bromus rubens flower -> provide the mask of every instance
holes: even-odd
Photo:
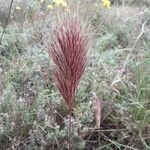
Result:
[[[84,30],[82,24],[76,20],[72,18],[73,19],[64,20],[59,24],[58,22],[58,24],[53,32],[53,36],[52,41],[49,45],[49,53],[54,63],[53,75],[53,79],[58,89],[59,90],[68,109],[69,120],[68,123],[68,136],[69,150],[73,149],[72,148],[72,144],[71,141],[72,139],[71,134],[72,136],[71,129],[71,125],[72,121],[71,121],[75,99],[75,95],[80,80],[83,75],[86,65],[87,58],[88,42],[88,38],[86,35],[86,28],[84,32]]]

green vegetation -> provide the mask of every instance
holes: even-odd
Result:
[[[61,6],[55,6],[51,0],[26,0],[26,2],[15,1],[13,4],[10,19],[0,45],[0,149],[4,150],[8,149],[39,150],[45,150],[50,149],[54,150],[67,148],[67,124],[68,120],[67,111],[59,92],[56,88],[52,79],[52,62],[47,51],[48,47],[48,41],[50,41],[53,29],[57,26],[55,18],[61,16],[61,12],[72,13],[78,10],[78,15],[83,17],[82,24],[86,19],[92,26],[91,44],[88,57],[88,63],[83,77],[80,83],[76,96],[74,112],[74,119],[72,124],[73,136],[73,145],[74,149],[81,149],[90,150],[94,149],[101,150],[150,150],[150,52],[150,4],[149,0],[126,0],[123,2],[119,0],[113,0],[109,9],[103,7],[99,1],[95,0],[91,1],[83,0],[69,0]],[[95,116],[96,109],[94,106],[97,98],[102,104],[97,106],[101,110],[100,119],[100,127],[97,127]],[[0,37],[2,33],[5,25],[5,20],[0,21]],[[3,19],[8,16],[8,12],[0,13],[0,18],[4,14]],[[0,12],[3,5],[0,1]],[[4,7],[9,8],[9,3]]]

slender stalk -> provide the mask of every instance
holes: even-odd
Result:
[[[10,18],[11,12],[12,7],[14,0],[11,0],[9,8],[8,16],[6,22],[5,27],[4,25],[3,31],[0,38],[0,45],[2,41],[2,39],[6,30],[6,28],[8,24]]]
[[[71,128],[72,124],[71,120],[72,114],[72,109],[73,108],[69,107],[69,116],[68,129],[68,138],[69,150],[73,149],[72,148],[72,143],[71,134],[72,132]]]

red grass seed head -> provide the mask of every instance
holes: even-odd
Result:
[[[54,71],[53,75],[55,83],[66,103],[69,109],[73,106],[74,102],[75,93],[77,88],[77,86],[84,72],[86,64],[87,57],[88,41],[87,37],[83,31],[83,29],[81,25],[77,21],[73,20],[69,20],[60,24],[54,31],[54,36],[50,45],[49,50],[50,54],[55,65],[53,71]]]

